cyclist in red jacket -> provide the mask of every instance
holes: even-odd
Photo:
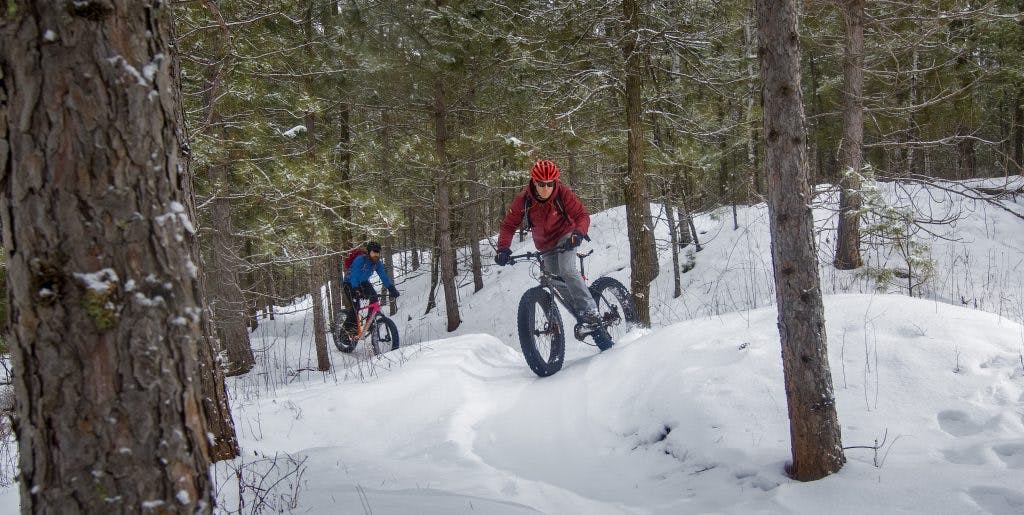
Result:
[[[531,230],[536,248],[540,252],[562,249],[568,250],[576,248],[586,239],[590,221],[589,215],[579,199],[568,186],[559,182],[559,167],[549,160],[538,160],[531,169],[531,181],[514,198],[501,225],[494,261],[501,266],[509,264],[511,253],[510,246],[513,234],[525,218],[527,229]],[[575,313],[579,314],[579,321],[589,325],[598,325],[600,321],[593,298],[576,266],[575,252],[557,252],[544,257],[542,266],[547,272],[561,277],[564,282],[554,284],[564,298],[572,302]]]

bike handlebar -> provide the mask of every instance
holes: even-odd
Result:
[[[527,259],[539,259],[547,255],[555,254],[573,251],[576,249],[557,248],[542,252],[528,252],[521,254],[509,256],[509,260],[508,264],[511,265],[515,264],[516,260]],[[586,253],[575,252],[576,254],[581,260],[593,254],[594,250],[592,249]]]

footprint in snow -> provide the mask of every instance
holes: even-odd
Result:
[[[979,486],[970,488],[967,493],[978,506],[992,515],[1019,515],[1024,512],[1024,495],[1019,492],[1004,488]]]
[[[1007,443],[993,446],[993,450],[998,457],[1011,469],[1020,469],[1024,468],[1024,443]]]
[[[936,416],[941,429],[952,436],[963,437],[980,433],[982,430],[982,425],[972,419],[970,415],[965,412],[957,410],[946,410],[941,412]]]

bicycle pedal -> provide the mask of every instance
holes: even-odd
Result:
[[[599,328],[594,328],[588,325],[581,322],[577,322],[574,327],[574,336],[577,340],[582,342],[586,337],[590,336],[596,332]]]

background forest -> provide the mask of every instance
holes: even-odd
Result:
[[[635,16],[625,17],[619,2],[362,1],[310,2],[179,2],[174,4],[201,231],[218,327],[229,351],[267,305],[310,293],[310,285],[332,279],[327,312],[337,313],[339,264],[345,252],[372,237],[405,258],[393,264],[401,273],[430,273],[448,311],[449,331],[460,325],[455,270],[472,270],[476,289],[482,288],[480,249],[494,233],[511,196],[525,183],[529,165],[535,158],[552,158],[591,211],[627,203],[635,269],[639,254],[655,243],[638,227],[651,225],[649,202],[664,203],[683,243],[693,237],[686,222],[693,212],[759,202],[765,190],[755,21],[749,2],[661,1],[635,3]],[[855,175],[883,180],[961,179],[1019,174],[1024,153],[1024,1],[866,2],[863,15],[863,162]],[[812,183],[833,184],[842,180],[844,54],[849,34],[843,11],[835,2],[806,1],[801,19],[802,75]],[[639,141],[627,146],[629,102],[639,102]],[[231,359],[241,372],[252,360],[239,350]],[[435,309],[439,297],[433,294],[420,310]]]

